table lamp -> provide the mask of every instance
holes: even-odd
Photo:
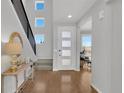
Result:
[[[20,54],[21,54],[22,48],[22,39],[20,39],[20,35],[18,34],[20,33],[15,32],[11,34],[9,42],[5,44],[4,49],[5,49],[5,53],[11,56],[12,57],[11,64],[11,69],[14,73],[17,69],[17,61],[18,63],[17,59]],[[17,37],[19,37],[19,38],[21,41],[21,43],[14,42],[14,38]]]

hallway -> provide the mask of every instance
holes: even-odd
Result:
[[[73,71],[59,71],[55,72],[49,71],[41,71],[39,70],[35,71],[34,79],[33,83],[32,81],[28,81],[28,82],[23,90],[18,93],[98,93],[90,87],[91,77],[91,72],[86,70],[86,69],[84,70],[79,71],[81,72]]]
[[[1,87],[2,93],[122,93],[122,43],[122,0],[1,0],[1,78]],[[31,78],[32,74],[34,76],[32,81]],[[92,67],[92,69],[87,68],[87,66]],[[83,68],[80,72],[80,67],[85,67]]]

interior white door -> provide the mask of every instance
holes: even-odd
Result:
[[[75,41],[76,33],[75,35],[76,28],[72,26],[61,26],[63,27],[59,27],[58,30],[58,50],[57,52],[58,56],[57,54],[58,59],[57,57],[58,61],[58,68],[61,70],[74,70],[76,66],[76,62],[75,61],[76,57],[75,53],[76,55],[76,42],[75,44],[76,39]]]

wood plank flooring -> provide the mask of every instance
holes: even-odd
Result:
[[[23,90],[18,93],[97,93],[93,88],[92,89],[90,85],[91,83],[91,72],[86,70],[87,69],[80,69],[82,70],[78,72],[76,71],[55,71],[57,72],[49,71],[35,71],[34,75],[35,77],[34,76],[34,81],[29,80],[27,84],[25,86]]]

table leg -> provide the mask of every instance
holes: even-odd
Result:
[[[32,77],[31,75],[32,78],[32,82],[34,79],[34,67],[32,67]]]
[[[1,92],[4,93],[4,76],[1,76]]]
[[[16,93],[18,93],[18,89],[17,91],[18,87],[18,79],[17,75],[15,75],[16,83]]]

